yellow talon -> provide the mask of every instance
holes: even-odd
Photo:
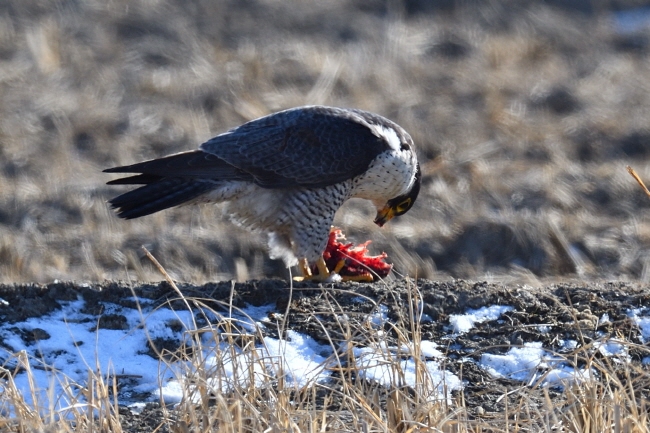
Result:
[[[342,277],[342,281],[366,282],[373,282],[374,278],[372,274],[368,273],[364,274],[348,276],[344,276]]]
[[[302,278],[304,279],[308,279],[312,277],[312,273],[306,258],[300,260],[299,266],[302,274]]]
[[[297,281],[307,281],[307,280],[324,282],[331,276],[324,259],[321,255],[318,260],[316,264],[318,271],[318,275],[313,275],[307,259],[300,259],[299,266],[302,276],[293,278]]]
[[[333,271],[333,272],[338,274],[342,270],[345,265],[345,260],[340,260],[337,264]]]
[[[330,272],[327,267],[326,263],[323,257],[321,256],[320,256],[316,264],[317,268],[319,272],[319,276],[322,276],[326,278],[330,276]]]

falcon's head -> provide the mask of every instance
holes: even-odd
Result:
[[[413,205],[420,191],[421,179],[421,170],[418,162],[413,183],[410,189],[405,193],[389,200],[387,202],[382,208],[378,210],[374,223],[381,227],[387,222],[396,216],[405,214]]]

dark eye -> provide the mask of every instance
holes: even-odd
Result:
[[[397,215],[405,213],[410,207],[411,205],[411,198],[407,198],[398,204],[395,208]]]

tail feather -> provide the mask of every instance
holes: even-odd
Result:
[[[215,188],[215,184],[222,181],[252,180],[252,175],[241,170],[231,165],[214,155],[199,150],[180,153],[161,158],[126,166],[114,167],[103,171],[109,173],[136,173],[133,175],[109,181],[108,185],[144,185],[136,189],[125,193],[108,201],[116,211],[119,217],[127,219],[137,218],[192,201],[201,195]]]
[[[144,185],[152,183],[160,180],[162,177],[157,175],[143,174],[120,178],[107,182],[107,185],[133,185],[140,184]]]
[[[190,201],[211,190],[215,187],[213,182],[184,178],[160,178],[160,180],[153,182],[123,194],[112,199],[109,202],[113,208],[117,210],[117,215],[122,218],[127,219],[132,219],[151,214],[162,210],[180,205]]]

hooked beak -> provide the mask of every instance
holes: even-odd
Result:
[[[374,218],[374,223],[378,225],[379,227],[383,227],[384,224],[392,219],[395,215],[394,209],[392,207],[388,206],[384,206],[381,210],[378,211],[375,220]]]

